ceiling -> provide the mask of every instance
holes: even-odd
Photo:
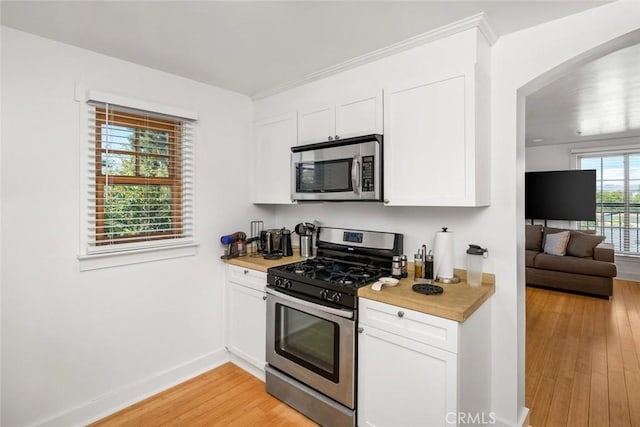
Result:
[[[253,96],[364,54],[484,11],[490,25],[499,36],[607,3],[603,1],[409,1],[255,1],[12,1],[2,0],[1,5],[1,23],[7,26],[248,95]]]
[[[3,25],[241,93],[255,98],[351,59],[484,11],[492,30],[499,36],[602,5],[608,1],[575,0],[563,1],[303,1],[108,1],[18,1],[2,0],[0,15]],[[526,134],[527,146],[603,138],[603,134],[613,137],[640,135],[640,46],[634,46],[613,53],[584,66],[526,98]]]
[[[606,55],[577,69],[530,95],[526,99],[526,142],[528,146],[585,141],[605,138],[609,139],[625,137],[640,136],[640,43]]]

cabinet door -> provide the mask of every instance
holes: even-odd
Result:
[[[351,97],[336,104],[335,120],[336,134],[340,138],[344,138],[377,133],[378,134],[383,134],[382,90],[377,92],[373,92],[356,97]]]
[[[395,88],[388,89],[384,91],[385,108],[384,176],[385,196],[389,205],[434,206],[467,206],[470,200],[469,175],[474,173],[474,165],[468,155],[473,153],[473,147],[468,147],[474,135],[468,136],[465,91],[465,74],[441,80],[408,84]]]
[[[363,330],[359,335],[358,368],[358,426],[387,427],[440,426],[451,425],[446,421],[456,421],[455,414],[457,410],[457,356],[452,353],[360,323]]]
[[[295,112],[275,118],[256,122],[254,128],[255,149],[254,153],[255,157],[253,203],[291,204],[291,147],[296,145],[297,137],[297,120]],[[240,169],[238,173],[245,173]]]
[[[262,370],[265,366],[266,312],[265,292],[261,292],[229,281],[228,286],[228,350]]]
[[[303,110],[298,112],[298,145],[328,141],[335,138],[335,108],[332,104],[311,109]]]

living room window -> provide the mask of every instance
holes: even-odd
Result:
[[[578,155],[578,169],[596,169],[596,215],[595,228],[597,233],[606,236],[605,241],[614,245],[617,254],[640,255],[640,151],[615,151],[617,152]],[[580,227],[584,229],[594,229],[594,222],[581,222]]]

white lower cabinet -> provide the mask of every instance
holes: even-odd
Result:
[[[226,321],[227,325],[227,348],[230,353],[232,360],[264,380],[266,325],[266,273],[227,264],[227,281],[226,285],[227,305]]]
[[[361,298],[359,307],[358,394],[358,426],[384,427],[446,426],[462,424],[469,420],[491,420],[489,396],[490,392],[489,373],[490,353],[488,329],[490,325],[489,309],[482,307],[464,323],[457,322],[382,303]]]

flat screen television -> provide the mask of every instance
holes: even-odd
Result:
[[[552,220],[566,220],[595,221],[596,215],[596,170],[569,170],[563,171],[529,172],[525,174],[525,218],[529,219]]]

